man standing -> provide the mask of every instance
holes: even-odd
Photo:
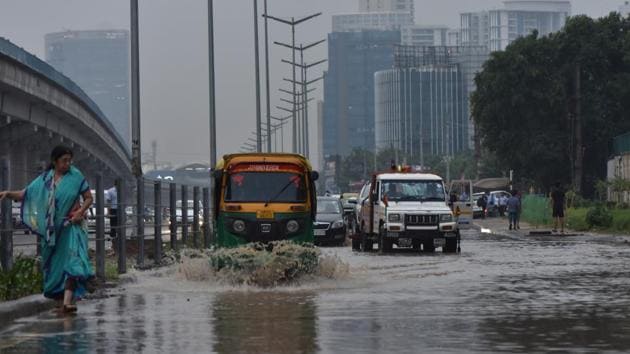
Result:
[[[117,190],[115,186],[105,191],[105,197],[108,209],[108,214],[110,221],[110,236],[112,244],[112,249],[117,252],[117,237],[118,217],[117,213],[118,207]]]
[[[505,214],[507,206],[508,198],[507,196],[503,194],[499,198],[499,203],[498,201],[499,207],[499,213],[501,217],[505,216]]]
[[[560,225],[561,234],[564,234],[564,227],[565,205],[565,193],[561,186],[560,182],[557,182],[551,193],[552,215],[554,219],[554,227],[553,232],[557,232],[559,223]]]
[[[512,191],[512,196],[508,199],[507,204],[507,208],[509,223],[509,230],[515,229],[521,229],[518,225],[518,215],[520,211],[521,207],[520,199],[518,197],[516,191]]]
[[[485,193],[481,195],[477,201],[477,205],[482,209],[482,219],[485,219],[487,210],[487,204],[488,200]]]

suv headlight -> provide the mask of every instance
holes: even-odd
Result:
[[[453,220],[453,215],[451,214],[443,214],[441,215],[440,216],[440,222],[452,222]]]
[[[388,217],[388,221],[391,222],[400,222],[401,220],[401,215],[399,214],[389,214]]]
[[[344,221],[342,220],[338,220],[336,221],[332,224],[332,228],[335,229],[342,228],[344,225]]]

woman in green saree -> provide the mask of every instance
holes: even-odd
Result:
[[[18,201],[22,201],[22,221],[28,228],[39,236],[44,277],[44,296],[60,301],[63,312],[73,312],[77,310],[75,303],[85,292],[88,282],[93,278],[94,274],[88,255],[87,232],[84,217],[93,200],[88,184],[81,172],[71,164],[73,155],[68,147],[58,146],[52,150],[50,168],[37,177],[25,190],[0,192],[0,200],[6,197]]]

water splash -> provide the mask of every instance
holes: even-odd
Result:
[[[311,280],[324,279],[340,279],[349,276],[349,265],[335,255],[323,255],[319,249],[311,245],[301,245],[286,241],[279,241],[266,244],[254,243],[237,248],[225,248],[209,251],[203,251],[189,250],[182,254],[177,271],[178,276],[189,281],[208,281],[231,285],[241,285],[268,288],[285,285],[299,285]]]

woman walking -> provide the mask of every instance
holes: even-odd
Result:
[[[42,266],[44,277],[44,296],[59,301],[62,312],[73,312],[77,311],[76,302],[85,292],[88,282],[93,278],[94,274],[88,255],[87,233],[84,217],[93,200],[87,181],[79,170],[72,165],[73,152],[68,148],[63,146],[56,146],[51,153],[51,164],[47,170],[30,183],[25,190],[0,192],[0,201],[6,197],[18,201],[22,201],[22,221],[29,229],[38,235],[41,248]]]

